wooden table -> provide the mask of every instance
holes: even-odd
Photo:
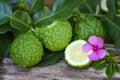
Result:
[[[69,66],[68,66],[64,60],[65,59],[62,59],[55,63],[55,64],[44,67],[38,67],[38,66],[30,68],[23,68],[19,66],[14,64],[10,58],[6,57],[3,61],[3,62],[0,66],[0,80],[120,80],[120,74],[116,73],[115,73],[114,77],[110,79],[106,77],[105,72],[105,67],[104,69],[100,71],[96,71],[91,67],[89,67],[85,69],[76,69]],[[114,46],[109,45],[106,45],[108,50],[110,50],[114,52],[116,55],[116,52],[114,48],[110,48]]]

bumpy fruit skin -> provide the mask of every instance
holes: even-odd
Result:
[[[86,40],[91,36],[95,35],[103,38],[104,40],[105,35],[105,31],[103,26],[101,22],[97,19],[95,17],[84,15],[80,15],[79,18],[78,23],[76,23],[75,30],[75,36],[74,34],[75,40],[77,39],[81,39]]]
[[[27,32],[23,34],[21,34],[12,42],[10,50],[10,56],[15,63],[23,67],[29,67],[33,66],[39,62],[40,62],[41,59],[44,53],[43,52],[43,48],[42,44],[37,37],[33,35],[31,31],[30,31],[28,32]]]
[[[68,45],[71,40],[72,36],[72,28],[69,22],[65,20],[55,20],[52,24],[44,27],[40,27],[36,28],[35,33],[39,38],[43,44],[43,46],[44,44],[46,48],[52,51],[58,51],[62,50]]]

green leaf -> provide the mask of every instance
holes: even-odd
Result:
[[[25,7],[29,12],[30,13],[34,13],[38,11],[42,8],[43,8],[44,4],[44,0],[26,0],[24,1],[25,3]]]
[[[54,52],[46,51],[41,61],[38,65],[39,66],[46,66],[52,64],[56,62],[62,57],[63,57],[64,52],[63,51],[59,52]]]
[[[11,33],[6,33],[1,35],[0,33],[0,61],[4,58],[9,51],[10,45],[12,41],[12,37]]]
[[[113,62],[114,56],[112,52],[108,52],[107,54],[108,54],[105,59],[106,59],[107,63],[111,62],[112,60]]]
[[[56,0],[56,1],[53,6],[52,11],[54,15],[54,19],[69,19],[67,18],[71,17],[72,14],[75,8],[79,6],[84,0]]]
[[[12,14],[12,10],[11,5],[10,5],[8,0],[0,0],[0,25],[5,23],[10,20],[9,19],[7,16],[11,16]]]
[[[107,32],[109,34],[113,40],[115,44],[115,50],[116,48],[119,52],[120,50],[120,36],[119,38],[120,32],[120,25],[119,21],[120,23],[120,18],[119,17],[115,15],[113,19],[108,18],[110,17],[104,16],[102,20],[103,24],[104,25]]]
[[[117,51],[120,51],[120,36],[119,38],[120,34],[120,30],[118,33],[116,30],[115,40],[114,38],[115,45],[116,46],[114,46]]]
[[[9,24],[10,23],[6,23],[2,25],[0,25],[0,34],[3,34],[9,31],[12,31],[13,30]]]
[[[115,49],[118,51],[120,51],[120,36],[119,38],[120,32],[120,17],[117,13],[118,6],[117,8],[118,5],[117,2],[118,4],[117,0],[109,0],[111,1],[107,1],[109,11],[105,14],[101,20],[102,21],[104,26],[105,26],[106,31],[110,36],[113,40],[115,44]]]
[[[92,14],[90,13],[94,14],[96,12],[96,8],[97,6],[98,0],[85,0],[83,4],[81,4],[79,8],[81,12],[85,13],[89,13]],[[93,5],[93,3],[94,3],[94,4]]]
[[[109,12],[105,14],[111,19],[115,18],[114,17],[117,13],[117,9],[118,3],[117,5],[118,1],[116,0],[110,0],[112,1],[107,1],[107,6],[109,10]]]
[[[100,70],[104,68],[106,64],[106,60],[105,59],[101,59],[93,63],[93,68],[97,70]]]
[[[30,16],[28,16],[30,15],[25,12],[21,10],[18,10],[14,12],[12,17],[9,18],[11,18],[10,23],[13,28],[16,29],[21,32],[27,31],[27,29],[31,27],[31,22],[32,24]]]
[[[109,62],[111,63],[108,63],[108,65],[106,69],[106,74],[109,78],[113,77],[115,71],[115,67],[113,62]]]
[[[43,9],[38,12],[34,14],[33,18],[34,22],[38,21],[38,20],[47,16],[50,16],[52,13],[50,9],[46,7],[43,8]],[[39,26],[51,24],[53,22],[53,18],[51,17],[46,19],[45,19],[36,24],[35,26],[38,26],[39,28]]]
[[[52,14],[42,18],[38,19],[34,24],[36,25],[43,21],[44,21],[51,18],[52,17],[55,19],[67,19],[71,16],[74,11],[75,8],[76,10],[76,6],[77,7],[85,0],[56,0],[55,4],[53,5]]]
[[[115,64],[115,68],[118,73],[120,73],[120,67],[116,62]]]
[[[111,60],[114,56],[112,52],[109,52],[108,55],[108,56]]]
[[[9,0],[10,2],[10,4],[16,5],[17,4],[21,1],[19,0]]]

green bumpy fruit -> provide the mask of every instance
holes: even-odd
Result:
[[[41,27],[36,28],[35,31],[36,36],[38,36],[41,41],[46,48],[52,51],[58,51],[62,50],[68,45],[71,40],[72,36],[72,28],[70,24],[67,20],[55,20],[52,24],[47,26]]]
[[[94,17],[85,15],[84,14],[80,14],[79,16],[78,23],[76,23],[75,29],[74,33],[75,32],[74,38],[76,39],[74,40],[81,39],[86,40],[91,36],[95,35],[103,38],[104,40],[105,35],[105,31],[103,26],[101,22],[99,20]]]
[[[11,45],[10,52],[10,56],[15,63],[23,67],[29,67],[33,66],[39,62],[40,62],[42,57],[44,53],[43,52],[43,48],[42,44],[36,36],[35,37],[31,31],[30,31],[28,32],[27,32],[23,34],[21,34],[15,39],[14,40]]]

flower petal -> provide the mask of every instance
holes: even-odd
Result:
[[[107,53],[107,51],[102,49],[101,49],[97,51],[97,54],[100,59],[104,57]]]
[[[85,43],[82,48],[83,51],[86,52],[87,52],[93,49],[93,45],[92,47],[89,43]]]
[[[97,44],[98,48],[102,48],[104,44],[103,39],[99,37],[98,38],[98,43]]]
[[[98,37],[96,36],[91,36],[88,40],[88,42],[94,46],[97,46],[98,42]]]
[[[97,61],[99,58],[95,52],[92,52],[92,53],[88,55],[89,59],[93,61]]]

